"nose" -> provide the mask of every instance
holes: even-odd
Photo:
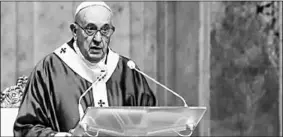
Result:
[[[102,36],[99,30],[94,36],[93,39],[98,42],[101,42],[102,40]]]

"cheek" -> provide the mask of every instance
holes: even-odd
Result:
[[[90,38],[86,35],[81,32],[78,32],[77,37],[77,41],[81,43],[84,43],[90,40],[92,38]]]
[[[83,42],[85,45],[89,44],[92,40],[92,38],[87,36],[86,36],[82,38]]]
[[[110,38],[103,38],[103,42],[108,45],[110,40]]]
[[[80,46],[81,47],[84,49],[88,49],[90,41],[91,41],[91,38],[86,37],[84,36],[80,36],[79,38],[78,36],[77,42]]]

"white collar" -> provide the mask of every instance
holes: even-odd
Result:
[[[87,80],[92,83],[93,82],[96,80],[97,76],[95,75],[94,74],[92,69],[88,67],[78,54],[76,54],[74,50],[66,43],[63,44],[63,45],[54,50],[54,53],[60,57],[71,69],[81,76]],[[119,60],[119,56],[118,54],[114,52],[109,48],[109,51],[107,55],[107,63],[106,61],[107,74],[105,78],[103,78],[107,81],[111,76],[115,69],[117,65]]]

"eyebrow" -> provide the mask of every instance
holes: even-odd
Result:
[[[98,28],[98,26],[96,24],[92,23],[88,23],[84,26],[86,27],[90,26],[94,26]],[[107,23],[103,24],[100,28],[107,26],[105,25],[111,26],[109,23]]]

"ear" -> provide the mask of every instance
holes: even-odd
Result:
[[[77,35],[77,28],[76,24],[72,23],[70,26],[70,29],[74,38],[76,39]]]

